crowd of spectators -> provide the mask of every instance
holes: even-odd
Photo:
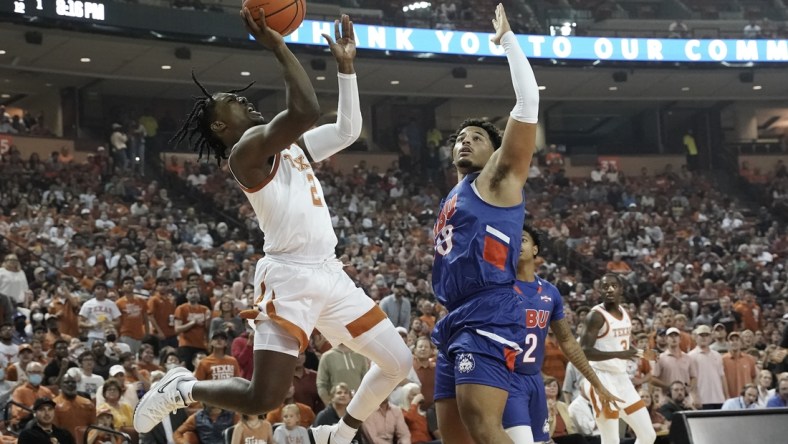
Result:
[[[778,160],[774,166],[773,171],[763,171],[757,167],[751,167],[747,161],[743,161],[740,166],[739,173],[740,177],[748,184],[752,187],[753,192],[763,197],[763,201],[777,214],[784,215],[788,215],[788,169],[782,160]]]
[[[0,105],[0,134],[13,134],[37,136],[51,136],[52,132],[45,126],[44,113],[40,112],[35,117],[30,110],[17,110],[10,113],[4,105]]]
[[[78,436],[91,423],[128,431],[134,404],[168,368],[183,364],[203,380],[252,375],[251,338],[238,313],[253,304],[250,280],[259,251],[253,240],[261,236],[252,209],[224,166],[166,159],[166,170],[213,202],[217,209],[241,221],[247,230],[203,214],[175,198],[158,183],[116,169],[106,151],[98,151],[81,164],[56,152],[45,161],[12,150],[2,156],[0,199],[3,266],[0,270],[0,368],[0,400],[9,398],[36,412],[14,406],[9,426],[13,431],[52,424]],[[559,153],[549,150],[533,165],[527,189],[529,220],[547,236],[547,253],[537,273],[555,283],[564,297],[567,317],[578,335],[587,309],[600,301],[596,277],[605,270],[619,273],[628,283],[627,299],[634,323],[632,342],[648,351],[632,370],[632,378],[651,401],[656,430],[666,430],[671,412],[686,408],[720,407],[729,398],[748,406],[748,384],[755,384],[759,405],[788,399],[785,353],[786,234],[767,209],[752,211],[732,196],[723,196],[711,181],[681,168],[626,176],[609,163],[582,179],[566,178]],[[337,253],[356,282],[383,308],[414,353],[414,368],[409,377],[361,429],[358,442],[388,442],[382,436],[398,436],[398,442],[427,442],[438,438],[432,403],[435,351],[427,336],[445,312],[432,297],[430,231],[441,196],[453,183],[450,167],[432,175],[413,174],[396,162],[383,171],[362,162],[343,175],[330,161],[316,165],[339,241]],[[263,418],[240,417],[212,406],[194,406],[171,416],[141,442],[218,443],[225,428],[274,443],[308,425],[337,422],[369,366],[365,359],[341,345],[333,347],[316,331],[302,356],[285,405]],[[548,389],[552,435],[595,435],[593,424],[571,413],[582,411],[578,377],[554,341],[548,341],[544,372]],[[675,372],[665,360],[685,353],[692,360],[686,374]],[[45,397],[54,400],[54,418],[47,424],[50,406]],[[709,385],[709,374],[721,383]],[[436,148],[445,159],[446,146]]]

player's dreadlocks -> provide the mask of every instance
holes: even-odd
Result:
[[[208,91],[198,80],[192,70],[191,76],[193,81],[200,89],[205,97],[194,97],[195,103],[191,111],[183,125],[173,137],[168,141],[177,147],[185,139],[192,146],[194,151],[198,151],[200,160],[207,147],[210,157],[210,151],[212,151],[217,160],[217,165],[223,159],[227,158],[225,145],[216,137],[210,127],[213,117],[214,106],[216,102]],[[227,91],[228,94],[234,94],[245,91],[256,82],[252,82],[244,88]]]

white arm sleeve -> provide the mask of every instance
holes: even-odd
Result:
[[[513,32],[509,31],[502,37],[501,42],[506,54],[510,68],[513,86],[516,96],[517,102],[510,115],[514,119],[521,122],[534,124],[538,122],[539,89],[532,69]]]
[[[303,135],[305,146],[314,161],[322,161],[352,144],[360,136],[362,125],[362,119],[356,74],[348,74],[338,73],[339,93],[336,123],[323,125],[308,131]]]

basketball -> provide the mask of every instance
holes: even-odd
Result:
[[[288,35],[297,29],[304,20],[306,12],[306,7],[305,0],[244,0],[242,6],[248,8],[255,20],[259,20],[260,16],[259,8],[262,7],[265,14],[265,21],[267,26],[284,36]]]

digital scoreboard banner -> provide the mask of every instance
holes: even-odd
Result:
[[[70,0],[0,0],[0,18],[10,21],[51,26],[67,26],[71,28],[136,35],[153,35],[159,38],[192,41],[196,43],[247,44],[249,39],[237,15],[223,13],[181,10],[98,0],[92,1]],[[517,37],[526,55],[535,59],[615,61],[620,62],[675,62],[788,63],[788,39],[667,39],[645,38],[571,37],[535,35],[522,35]],[[407,28],[355,24],[358,47],[362,49],[438,55],[481,56],[502,56],[502,49],[491,43],[489,33]],[[285,39],[288,43],[318,46],[325,46],[321,33],[333,34],[333,23],[306,20],[298,30]]]

